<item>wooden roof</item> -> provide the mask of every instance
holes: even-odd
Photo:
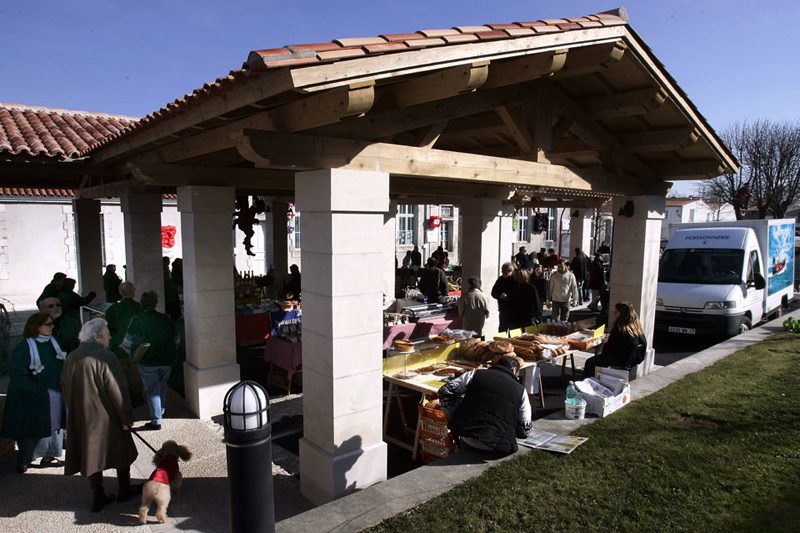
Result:
[[[483,196],[519,189],[532,198],[550,191],[605,197],[609,194],[664,194],[667,180],[708,178],[738,167],[737,161],[629,24],[624,10],[578,18],[475,26],[302,45],[250,52],[244,67],[142,119],[123,132],[103,139],[84,154],[111,175],[95,175],[84,189],[85,194],[111,194],[121,178],[144,187],[171,187],[188,184],[232,185],[242,190],[292,194],[294,171],[327,167],[385,170],[392,174],[392,195],[405,198],[423,194],[430,202],[462,196]]]

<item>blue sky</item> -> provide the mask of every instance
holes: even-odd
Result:
[[[339,37],[357,37],[434,28],[587,15],[623,5],[628,11],[631,23],[713,126],[719,130],[736,121],[766,118],[778,121],[800,119],[800,110],[795,102],[799,84],[800,3],[796,0],[631,0],[621,4],[612,1],[544,0],[515,1],[454,0],[296,0],[292,2],[254,1],[167,0],[130,2],[93,0],[14,2],[2,0],[0,8],[4,60],[0,72],[0,101],[142,116],[243,64],[250,50],[297,43],[324,42]]]

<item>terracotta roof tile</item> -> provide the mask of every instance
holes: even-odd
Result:
[[[439,37],[447,35],[453,35],[461,33],[455,29],[433,29],[431,30],[419,30],[417,33],[429,38],[434,37]]]
[[[423,39],[408,41],[405,43],[411,48],[420,48],[432,46],[437,46],[446,44],[444,38],[426,38],[428,39]]]
[[[313,51],[317,52],[334,50],[342,48],[341,46],[334,42],[328,43],[300,44],[290,45],[286,47],[293,52]]]
[[[600,27],[603,25],[599,21],[587,20],[586,21],[582,21],[577,23],[583,28],[587,29],[589,28]]]
[[[381,37],[387,41],[391,42],[398,41],[404,41],[424,38],[424,35],[417,33],[400,33],[398,34],[383,34],[379,37]]]
[[[320,52],[316,53],[320,61],[325,61],[348,58],[359,57],[366,55],[366,52],[360,48],[341,48],[343,49]]]
[[[303,64],[314,63],[318,62],[316,55],[311,57],[303,58],[296,58],[278,59],[271,61],[265,61],[264,65],[267,69],[301,65]]]
[[[482,41],[486,40],[505,39],[509,38],[509,34],[505,31],[501,30],[492,31],[482,32],[476,33],[477,37]]]
[[[508,35],[512,37],[516,37],[534,35],[535,31],[530,28],[525,28],[518,27],[514,28],[510,28],[505,30]]]
[[[558,24],[557,27],[562,30],[567,30],[582,29],[582,25],[575,23],[565,23],[561,24]]]
[[[386,43],[385,39],[378,37],[370,37],[366,38],[351,38],[335,39],[333,42],[338,44],[343,47],[357,47],[369,45],[379,44]]]
[[[520,28],[521,27],[517,24],[513,23],[509,24],[493,24],[485,25],[494,30],[505,30],[509,29]]]
[[[479,39],[476,34],[459,34],[455,35],[449,35],[441,37],[449,44],[478,41]]]
[[[362,48],[369,54],[374,54],[402,50],[407,50],[408,46],[403,42],[385,42],[383,43],[363,46]]]
[[[35,156],[54,157],[65,159],[76,157],[95,143],[121,132],[139,119],[134,117],[58,109],[42,107],[0,103],[0,153]]]
[[[459,26],[452,28],[462,33],[474,33],[487,32],[493,30],[487,26],[480,25],[478,26]]]

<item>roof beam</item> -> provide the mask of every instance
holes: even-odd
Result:
[[[419,140],[417,146],[424,148],[432,148],[438,140],[446,127],[447,127],[450,121],[443,121],[432,125],[427,128]]]
[[[667,99],[667,93],[663,88],[657,87],[624,92],[616,94],[585,98],[580,101],[581,108],[586,109],[591,118],[599,119],[641,115],[646,114],[664,104]]]
[[[612,67],[621,61],[628,48],[627,44],[621,39],[616,41],[587,47],[583,47],[571,49],[563,68],[554,73],[554,77],[559,79],[584,75],[604,70]]]
[[[127,168],[136,179],[146,185],[171,186],[175,187],[193,185],[246,188],[252,189],[289,190],[294,190],[294,172],[282,170],[203,166],[172,164],[146,163],[128,163]]]
[[[540,199],[525,200],[511,199],[503,202],[506,204],[513,205],[517,207],[548,208],[570,208],[585,209],[600,208],[607,200],[607,198],[597,199],[579,199],[548,200],[538,200]]]
[[[396,175],[502,185],[543,185],[584,190],[591,190],[592,184],[569,168],[553,165],[471,154],[388,144],[363,142],[334,138],[316,137],[247,130],[243,131],[238,141],[244,144],[262,160],[269,161],[270,166],[277,168],[309,169],[328,168],[347,168],[357,170],[383,171]]]
[[[528,130],[527,126],[518,114],[513,112],[506,106],[500,106],[494,109],[505,125],[507,131],[514,140],[520,149],[523,158],[536,160],[537,147],[533,137]]]
[[[573,123],[571,129],[578,137],[591,146],[599,150],[609,150],[613,155],[616,162],[633,172],[641,176],[651,176],[655,173],[637,157],[628,151],[605,128],[593,119],[577,104],[564,93],[553,85],[551,92],[554,104],[559,108],[559,112],[569,118]]]
[[[630,133],[619,136],[622,145],[633,153],[650,152],[656,152],[673,151],[693,145],[699,140],[700,135],[696,129],[688,128],[677,128],[673,129]]]
[[[479,61],[472,63],[458,66],[438,71],[395,84],[391,88],[391,92],[396,102],[399,107],[406,107],[448,98],[463,93],[471,92],[480,87],[486,82],[489,71],[489,61]]]
[[[674,181],[681,180],[707,179],[716,177],[721,175],[725,172],[725,168],[719,161],[707,160],[705,161],[692,161],[680,163],[661,164],[654,167],[656,172],[662,179]]]
[[[566,62],[568,49],[559,49],[539,54],[531,55],[513,59],[500,61],[493,61],[489,68],[489,76],[483,87],[487,89],[526,82],[549,76],[563,68]]]

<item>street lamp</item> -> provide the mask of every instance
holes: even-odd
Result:
[[[273,533],[275,529],[271,450],[271,426],[269,418],[269,400],[266,390],[254,381],[242,381],[230,389],[226,394],[223,408],[227,463],[230,483],[230,521],[232,533],[261,532]]]

